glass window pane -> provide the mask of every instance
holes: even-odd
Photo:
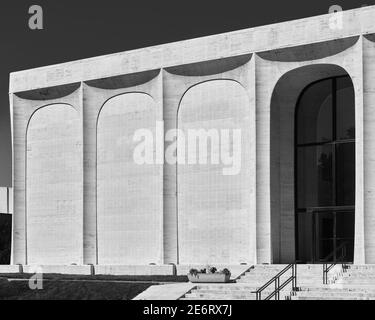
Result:
[[[317,215],[317,222],[318,234],[320,239],[330,239],[334,238],[334,216],[331,212],[326,213],[320,212]]]
[[[341,77],[337,79],[336,85],[337,87],[337,92],[336,117],[337,121],[336,126],[336,130],[337,140],[350,139],[355,139],[355,110],[354,91],[352,83],[350,77]]]
[[[317,248],[319,251],[317,254],[318,257],[320,261],[330,262],[334,260],[334,256],[331,256],[334,250],[334,240],[332,239],[328,239],[330,240],[319,240],[319,243]]]
[[[299,147],[297,151],[298,153],[298,160],[297,175],[298,179],[297,184],[297,207],[300,208],[326,206],[333,205],[333,192],[332,159],[332,145],[326,145],[320,146]]]
[[[312,254],[313,246],[313,229],[312,214],[303,213],[299,213],[297,216],[298,240],[298,260],[305,262],[312,262],[313,260]]]
[[[299,100],[297,126],[298,133],[297,144],[315,143],[317,142],[332,141],[332,79],[328,79],[319,82],[312,85],[306,89]]]
[[[337,212],[336,215],[336,237],[338,238],[349,239],[353,239],[354,237],[354,213],[353,211],[350,211],[346,212]]]
[[[336,145],[336,179],[337,183],[336,185],[337,205],[355,205],[355,142],[351,143],[343,143]]]

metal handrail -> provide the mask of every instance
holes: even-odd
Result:
[[[325,261],[332,257],[333,257],[334,254],[341,249],[341,254],[339,258],[339,261],[341,261],[342,269],[344,273],[346,269],[346,265],[344,262],[344,258],[346,255],[346,248],[347,242],[343,242],[341,245],[334,250],[327,256],[322,260],[326,260]],[[337,265],[337,262],[333,262],[335,263],[327,264],[328,263],[323,264],[323,284],[328,284],[328,273],[333,267]]]
[[[262,300],[262,291],[269,287],[271,284],[275,284],[275,288],[273,292],[267,296],[264,300],[269,300],[273,297],[275,297],[275,301],[280,299],[280,291],[285,287],[291,282],[292,282],[292,290],[295,291],[297,287],[297,265],[295,264],[290,264],[286,267],[262,286],[252,293],[256,293],[256,300]],[[282,283],[280,285],[280,277],[288,271],[291,269],[292,271],[292,275]]]

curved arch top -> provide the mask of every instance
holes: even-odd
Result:
[[[103,111],[105,109],[107,113],[111,113],[111,112],[119,114],[136,112],[142,110],[142,108],[148,108],[149,105],[153,105],[153,113],[156,109],[155,102],[153,98],[150,94],[140,91],[130,91],[132,92],[121,93],[110,98],[105,101],[99,110],[97,118],[97,128]],[[137,100],[144,100],[144,101],[148,100],[147,104],[138,103]],[[128,100],[130,104],[125,106],[123,103],[124,100]]]
[[[291,86],[294,88],[298,87],[301,92],[304,87],[314,82],[321,80],[325,78],[329,78],[335,76],[339,76],[350,75],[347,70],[343,67],[339,65],[330,63],[315,63],[294,68],[288,71],[281,76],[277,81],[272,92],[272,98],[276,94],[279,87],[282,86]]]
[[[198,82],[194,84],[185,90],[180,99],[178,104],[177,111],[177,120],[179,115],[182,103],[183,100],[193,92],[193,94],[195,90],[199,85],[199,89],[206,86],[210,86],[212,82],[213,83],[215,84],[217,83],[224,84],[225,87],[227,82],[228,83],[232,84],[230,86],[241,87],[242,89],[245,93],[247,96],[247,93],[245,87],[238,81],[234,79],[226,78],[216,78],[212,79],[211,79]]]

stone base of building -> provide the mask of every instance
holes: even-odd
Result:
[[[97,275],[145,275],[149,276],[154,275],[171,275],[171,276],[176,274],[175,265],[96,265],[94,267],[96,276]]]
[[[195,268],[199,270],[207,267],[207,265],[176,265],[171,264],[167,265],[38,265],[0,265],[0,273],[25,273],[30,274],[37,273],[75,275],[95,275],[136,276],[182,276],[187,274],[191,268]],[[230,270],[232,275],[231,278],[236,279],[249,269],[252,265],[219,265],[215,264],[214,266],[219,270],[226,268]]]
[[[94,271],[93,266],[89,265],[23,265],[22,268],[22,272],[24,273],[28,273],[32,274],[33,273],[59,274],[84,275],[93,275]]]
[[[0,273],[21,273],[22,271],[22,266],[20,265],[0,265]]]
[[[0,265],[0,273],[25,273],[29,274],[36,273],[54,274],[77,275],[127,275],[135,276],[168,275],[176,275],[176,267],[173,265]]]

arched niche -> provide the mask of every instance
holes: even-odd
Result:
[[[65,104],[52,104],[36,110],[30,119],[27,130],[26,172],[27,258],[27,264],[82,264],[83,237],[82,196],[82,148],[81,121],[78,113],[72,106]]]
[[[219,137],[219,145],[214,138],[208,137],[206,164],[177,164],[178,216],[178,247],[180,264],[237,264],[247,262],[251,263],[255,253],[255,210],[252,210],[252,195],[254,191],[251,187],[255,174],[251,168],[251,138],[253,116],[247,92],[238,82],[230,80],[213,80],[198,84],[190,88],[184,95],[180,103],[178,113],[178,127],[185,137],[186,159],[190,156],[196,156],[197,162],[200,154],[198,149],[188,151],[188,136],[192,130],[215,130]],[[233,170],[231,174],[224,174],[222,169],[237,166],[233,161],[231,165],[224,164],[221,157],[218,164],[212,162],[211,155],[219,155],[223,152],[229,151],[233,155],[233,129],[241,131],[240,152],[236,162],[240,162],[239,168]],[[221,136],[222,130],[228,130],[231,134],[228,146]]]
[[[157,115],[156,105],[152,97],[144,93],[137,92],[118,95],[108,100],[103,106],[100,112],[97,123],[97,220],[98,264],[140,264],[161,263],[162,241],[162,185],[161,166],[153,163],[138,165],[134,159],[134,152],[137,145],[133,140],[135,132],[139,129],[147,130],[154,138]]]

